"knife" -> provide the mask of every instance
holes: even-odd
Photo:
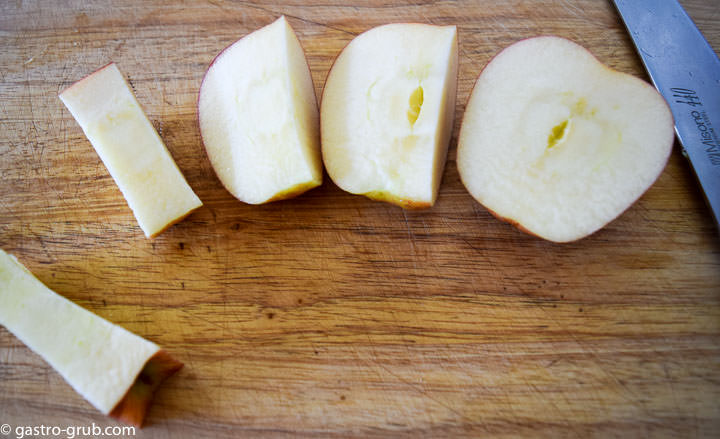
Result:
[[[625,24],[646,69],[654,85],[663,96],[669,105],[675,121],[675,130],[682,147],[683,155],[689,160],[702,188],[716,224],[720,230],[720,138],[720,60],[694,23],[677,0],[614,0],[615,5]]]

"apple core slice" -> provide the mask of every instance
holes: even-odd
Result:
[[[322,184],[322,168],[319,146],[319,127],[317,102],[309,69],[301,46],[294,32],[283,16],[274,22],[242,38],[221,52],[211,64],[203,79],[198,98],[198,117],[203,141],[210,161],[219,179],[229,192],[244,203],[257,204],[293,197]]]
[[[121,191],[144,233],[148,237],[156,236],[174,223],[178,222],[203,204],[190,187],[142,109],[117,66],[113,62],[76,83],[58,95],[83,130]]]
[[[455,103],[458,59],[457,34],[455,26],[398,23],[376,27],[358,36],[350,42],[337,58],[327,78],[321,104],[321,131],[323,159],[330,178],[343,190],[409,208],[425,208],[434,205],[442,176],[452,129]]]
[[[465,111],[458,142],[457,165],[462,181],[473,197],[497,216],[532,234],[557,242],[573,241],[593,233],[621,214],[648,189],[663,171],[674,142],[673,119],[667,104],[654,88],[642,80],[606,67],[580,45],[559,37],[545,36],[520,41],[501,51],[485,68],[477,80]]]
[[[155,390],[163,380],[178,371],[183,365],[154,344],[84,309],[50,290],[36,278],[13,256],[0,249],[0,323],[46,361],[82,396],[103,413],[137,426],[141,426]]]

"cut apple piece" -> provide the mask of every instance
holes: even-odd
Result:
[[[293,197],[322,184],[322,164],[320,156],[318,110],[314,88],[303,50],[294,32],[283,16],[274,22],[242,38],[221,52],[210,65],[203,79],[198,98],[198,113],[202,138],[210,161],[220,181],[233,196],[246,203],[257,204]]]
[[[436,200],[452,131],[455,103],[458,61],[457,31],[455,27],[400,23],[376,27],[354,38],[337,58],[327,78],[321,104],[321,132],[323,161],[331,179],[343,190],[409,208],[424,208],[432,206]]]
[[[532,234],[557,242],[573,241],[593,233],[621,214],[648,189],[663,171],[674,142],[673,119],[667,104],[654,88],[640,79],[608,68],[583,47],[563,38],[548,36],[523,40],[501,51],[486,67],[478,78],[467,105],[459,136],[457,164],[462,181],[473,197],[497,216]]]
[[[0,323],[16,336],[31,349],[42,357],[82,396],[101,412],[137,426],[141,426],[154,391],[163,380],[178,371],[183,366],[153,343],[109,322],[62,297],[46,287],[12,256],[0,249]]]
[[[152,237],[181,220],[203,204],[191,189],[157,133],[146,116],[117,66],[111,63],[63,91],[59,96],[83,130],[121,191],[146,236]]]

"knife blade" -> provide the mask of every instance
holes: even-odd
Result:
[[[720,60],[694,23],[677,0],[613,0],[654,85],[663,96],[670,107],[675,121],[675,131],[683,149],[683,155],[689,160],[702,188],[716,224],[720,230],[720,151]]]

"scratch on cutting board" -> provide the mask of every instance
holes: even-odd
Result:
[[[37,144],[38,135],[38,131],[36,123],[36,118],[35,114],[33,101],[33,97],[31,93],[30,80],[27,69],[23,69],[23,71],[25,82],[25,87],[26,93],[25,97],[27,101],[29,106],[30,116],[30,121],[32,129],[27,130],[26,141],[30,146],[30,150],[34,160],[35,158],[33,153],[34,149],[32,145]],[[40,159],[42,156],[42,149],[40,153]],[[32,135],[32,142],[30,136]]]
[[[552,321],[560,328],[568,334],[572,339],[582,350],[590,356],[599,370],[614,383],[626,392],[618,391],[617,394],[632,404],[638,402],[647,417],[652,417],[652,414],[644,403],[641,397],[634,392],[621,380],[611,371],[602,366],[601,361],[597,353],[592,347],[587,345],[572,332],[567,326],[562,324],[559,320],[556,319],[542,306],[537,307]],[[625,393],[630,394],[632,398],[628,397]]]
[[[47,44],[40,53],[36,55],[31,56],[30,58],[23,63],[23,65],[28,65],[34,61],[37,57],[40,57],[44,55],[49,47]]]
[[[541,311],[549,319],[558,327],[568,334],[577,345],[586,353],[591,357],[598,369],[602,373],[620,388],[625,392],[619,391],[617,392],[619,396],[633,404],[638,400],[647,417],[652,415],[639,396],[634,392],[610,370],[603,367],[602,363],[597,353],[592,347],[587,345],[572,332],[570,328],[563,324],[550,313],[542,306],[537,306]],[[526,292],[517,282],[512,281],[515,287],[524,295],[530,295],[530,293]],[[625,394],[632,395],[629,397]]]
[[[411,257],[414,269],[418,270],[417,261],[417,257],[416,238],[408,219],[407,212],[403,209],[402,211],[405,225],[411,249]]]
[[[18,221],[18,217],[14,210],[6,203],[1,199],[0,200],[0,207],[2,207],[2,210],[14,217],[16,221]]]
[[[662,363],[662,368],[668,384],[670,388],[672,398],[675,405],[675,409],[679,412],[681,409],[677,397],[674,384],[673,383],[674,380],[669,371],[666,363]],[[695,416],[695,420],[697,423],[697,419]]]
[[[223,326],[217,323],[205,318],[200,317],[197,313],[192,313],[186,310],[181,308],[177,308],[178,310],[192,319],[198,320],[200,321],[216,327],[224,331],[228,329]]]
[[[57,263],[57,260],[51,253],[48,249],[41,235],[31,229],[29,229],[32,235],[35,236],[47,258],[53,263]],[[31,226],[27,225],[28,227],[29,228]]]
[[[503,21],[494,16],[491,19],[492,23],[500,27],[503,33],[508,33],[510,32],[508,28],[503,22]]]
[[[393,377],[399,382],[423,397],[441,406],[454,414],[466,422],[475,425],[484,425],[462,413],[450,405],[438,399],[432,395],[425,389],[421,386],[405,379],[395,373],[389,368],[377,360],[378,355],[375,349],[375,344],[370,335],[371,334],[366,334],[370,348],[372,352],[372,359],[369,361],[374,365]],[[376,373],[382,380],[382,375],[376,372]]]
[[[308,23],[324,27],[329,29],[348,34],[348,35],[357,36],[357,33],[353,32],[337,27],[298,16],[280,12],[274,11],[265,7],[258,6],[258,5],[246,2],[239,2],[240,5],[250,8],[263,11],[272,15],[280,16],[281,15]],[[224,12],[230,12],[220,3],[224,3],[220,0],[206,0],[212,5],[220,9]]]
[[[523,377],[523,380],[528,388],[532,389],[542,400],[549,404],[555,409],[555,413],[562,417],[564,412],[555,402],[552,397],[548,397],[543,394],[543,391],[539,390],[536,384],[531,383],[527,378],[528,377]],[[583,432],[581,427],[578,423],[574,422],[566,422],[563,426],[569,427],[576,435],[576,437],[581,437]],[[565,400],[569,407],[573,405],[568,401],[564,392],[558,392]],[[582,416],[583,420],[581,421],[584,423],[589,421],[586,416]]]
[[[456,229],[443,217],[441,220],[453,233],[457,237],[462,240],[465,244],[473,250],[480,256],[484,259],[484,266],[490,268],[493,273],[499,276],[500,279],[505,277],[501,270],[498,270],[492,259],[487,255],[487,251],[485,249],[479,248],[472,244],[468,239],[464,237],[462,233]],[[477,212],[476,208],[473,209]]]
[[[577,5],[572,2],[568,0],[564,0],[562,4],[563,9],[569,12],[574,16],[577,18],[581,18],[585,19],[586,15]]]

